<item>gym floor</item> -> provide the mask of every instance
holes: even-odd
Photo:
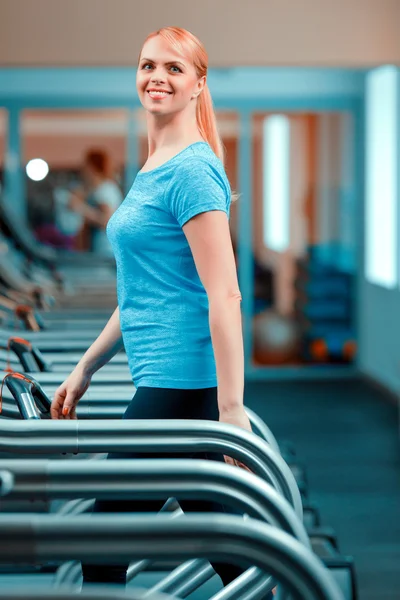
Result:
[[[332,527],[336,532],[341,554],[354,556],[359,590],[359,600],[400,600],[400,500],[398,411],[395,401],[363,379],[348,381],[265,383],[246,383],[245,404],[255,410],[270,427],[279,442],[291,441],[296,449],[298,462],[304,464],[309,483],[309,498],[320,510],[322,525]]]

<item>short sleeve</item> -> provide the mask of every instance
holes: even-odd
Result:
[[[224,178],[217,168],[205,159],[198,157],[194,157],[179,164],[175,171],[173,179],[168,188],[165,198],[170,211],[181,227],[194,216],[203,212],[217,210],[224,211],[229,217],[230,191]]]

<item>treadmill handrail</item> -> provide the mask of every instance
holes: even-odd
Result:
[[[49,414],[50,410],[51,402],[39,383],[33,378],[26,375],[15,372],[6,375],[4,381],[17,405],[21,415],[25,419],[40,419],[38,413]]]
[[[303,517],[301,496],[293,474],[284,459],[271,448],[269,444],[255,434],[237,426],[214,421],[198,420],[119,420],[115,421],[83,420],[41,420],[21,421],[5,420],[0,422],[0,452],[45,454],[58,453],[81,453],[124,452],[135,451],[143,453],[162,452],[218,452],[232,457],[242,462],[252,471],[268,482],[284,496],[294,508],[301,521]]]
[[[1,469],[0,470],[0,497],[2,497],[10,494],[12,491],[14,484],[14,479],[13,475],[9,470]]]
[[[20,461],[6,459],[0,461],[0,469],[10,473],[14,480],[10,493],[11,499],[24,500],[33,497],[43,499],[78,498],[165,500],[166,497],[176,497],[184,499],[201,499],[218,501],[240,510],[252,517],[274,525],[293,535],[306,546],[312,548],[303,523],[298,518],[290,504],[269,484],[253,474],[227,464],[209,460],[173,459],[115,459],[111,461],[39,460]]]
[[[104,586],[91,586],[91,590],[82,590],[78,596],[79,600],[181,600],[170,594],[155,592],[149,592],[148,590],[131,588],[127,590],[115,590],[115,587],[109,590],[105,589]],[[18,590],[18,588],[11,589],[0,589],[0,598],[12,600],[77,600],[77,596],[76,591],[60,590],[51,589],[34,585],[36,590],[27,590],[26,586]]]
[[[21,564],[54,561],[77,560],[99,564],[118,563],[140,558],[161,559],[167,556],[174,559],[203,558],[255,566],[277,578],[291,593],[303,600],[345,600],[333,577],[318,558],[300,542],[287,533],[261,522],[234,516],[220,515],[186,515],[181,519],[172,519],[161,514],[155,519],[146,515],[114,516],[95,515],[64,518],[53,515],[8,515],[0,515],[0,540],[9,543],[0,543],[0,562]]]

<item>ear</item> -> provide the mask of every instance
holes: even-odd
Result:
[[[192,99],[197,99],[198,97],[202,92],[206,84],[206,76],[202,76],[197,83],[197,89],[196,93],[192,96]]]

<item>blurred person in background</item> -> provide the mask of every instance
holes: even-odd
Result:
[[[121,203],[123,199],[122,193],[113,176],[113,168],[111,158],[106,151],[99,149],[92,149],[86,152],[82,169],[83,186],[75,189],[71,192],[68,204],[68,209],[82,216],[82,226],[77,236],[76,243],[76,249],[83,250],[89,250],[99,255],[112,256],[112,250],[106,235],[106,226],[110,218]]]

